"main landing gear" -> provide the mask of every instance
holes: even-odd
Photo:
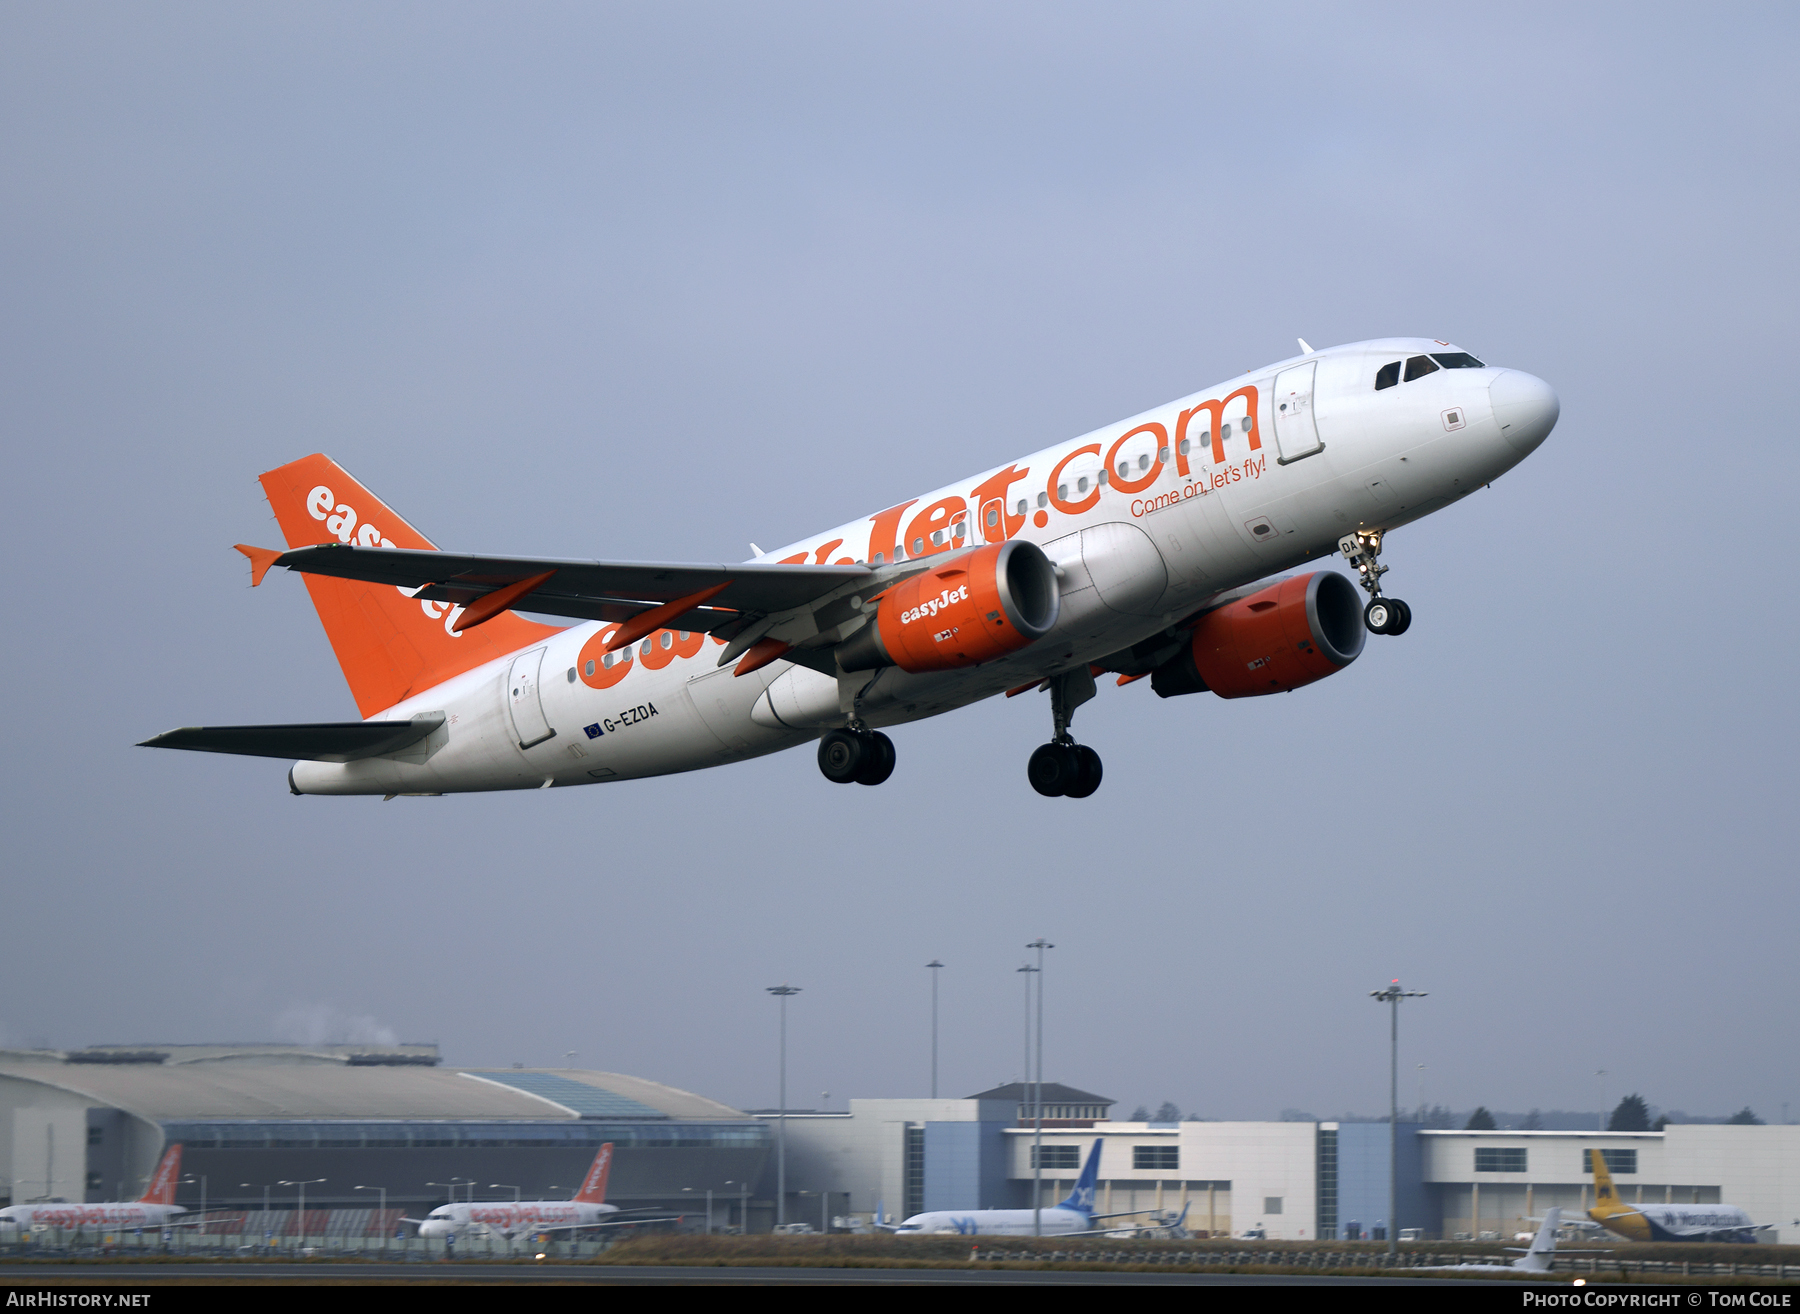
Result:
[[[1358,571],[1360,585],[1371,597],[1364,614],[1366,628],[1374,634],[1397,636],[1404,633],[1410,626],[1413,617],[1410,608],[1403,600],[1382,597],[1379,578],[1390,568],[1376,563],[1381,551],[1383,530],[1356,530],[1342,537],[1338,544],[1339,550]]]
[[[831,730],[821,738],[818,756],[819,768],[828,780],[838,784],[858,783],[870,786],[880,785],[890,777],[896,765],[896,751],[890,739],[882,733],[849,728]]]
[[[1028,763],[1028,778],[1034,790],[1047,797],[1085,798],[1093,794],[1102,782],[1103,765],[1095,749],[1066,738],[1042,745],[1033,752]]]
[[[1076,669],[1051,678],[1050,683],[1054,728],[1052,741],[1037,748],[1028,761],[1028,779],[1034,790],[1043,796],[1081,798],[1089,797],[1099,788],[1103,773],[1101,758],[1091,747],[1077,744],[1068,729],[1077,706],[1095,696],[1094,676],[1085,664]]]

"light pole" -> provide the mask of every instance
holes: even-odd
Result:
[[[1033,1147],[1034,1189],[1033,1210],[1034,1236],[1041,1236],[1041,1178],[1042,1174],[1041,1151],[1043,1066],[1042,1060],[1043,1042],[1043,956],[1046,949],[1056,947],[1040,936],[1025,947],[1037,950],[1037,995],[1036,1074],[1034,1110],[1034,1140]]]
[[[515,1205],[519,1204],[521,1199],[521,1188],[517,1185],[494,1183],[489,1185],[489,1189],[512,1189],[514,1192],[514,1201]]]
[[[1032,978],[1030,974],[1038,970],[1028,964],[1016,969],[1018,973],[1023,974],[1025,1011],[1024,1016],[1024,1065],[1020,1084],[1029,1092],[1031,1077],[1031,992]]]
[[[292,1185],[298,1187],[298,1206],[296,1250],[303,1249],[306,1223],[304,1199],[304,1189],[306,1185],[322,1183],[328,1179],[321,1178],[302,1181],[294,1181],[284,1180],[276,1183],[283,1186]]]
[[[206,1235],[208,1227],[207,1220],[207,1175],[203,1174],[197,1178],[191,1175],[181,1179],[188,1184],[198,1180],[202,1187],[201,1229],[202,1235]]]
[[[261,1188],[263,1192],[263,1205],[262,1216],[264,1239],[265,1243],[271,1239],[269,1228],[269,1184],[262,1184]],[[252,1188],[258,1184],[246,1183],[240,1183],[240,1188]]]
[[[800,989],[783,982],[782,986],[766,988],[767,992],[779,999],[780,1025],[780,1040],[779,1077],[780,1101],[778,1112],[778,1164],[777,1227],[785,1226],[785,1053],[786,1033],[785,1010],[788,997],[800,993]]]
[[[352,1188],[357,1191],[368,1189],[376,1189],[380,1194],[380,1204],[378,1214],[378,1226],[381,1232],[382,1240],[382,1249],[385,1254],[387,1248],[386,1217],[386,1194],[385,1187],[373,1187],[358,1185]]]
[[[1370,997],[1391,1006],[1390,1101],[1390,1197],[1387,1228],[1390,1257],[1397,1256],[1398,1222],[1397,1178],[1397,1029],[1398,1007],[1402,999],[1424,997],[1427,992],[1404,991],[1396,978],[1386,989],[1370,992]]]
[[[566,1061],[566,1068],[571,1071],[574,1066],[574,1060],[577,1056],[577,1051],[572,1050],[565,1052],[564,1057]]]
[[[931,970],[932,994],[931,1068],[930,1097],[935,1100],[938,1095],[938,972],[944,965],[935,958],[925,966]]]

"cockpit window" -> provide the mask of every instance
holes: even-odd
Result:
[[[1382,367],[1377,373],[1375,383],[1375,390],[1381,390],[1398,385],[1402,361],[1396,361]]]
[[[1431,358],[1445,369],[1461,369],[1484,368],[1484,363],[1468,353],[1459,352],[1455,353],[1433,353]]]
[[[1406,361],[1405,381],[1413,381],[1439,369],[1439,367],[1430,357],[1422,355],[1410,358]]]

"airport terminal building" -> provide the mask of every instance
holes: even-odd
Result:
[[[765,1123],[715,1101],[641,1078],[583,1070],[451,1069],[441,1066],[435,1046],[167,1045],[0,1053],[0,1195],[6,1202],[130,1200],[142,1192],[166,1144],[183,1144],[181,1205],[216,1210],[294,1210],[304,1180],[308,1213],[370,1212],[383,1200],[393,1218],[416,1216],[449,1199],[567,1198],[579,1184],[602,1143],[616,1145],[608,1199],[626,1209],[698,1212],[712,1190],[718,1226],[739,1225],[773,1138]]]
[[[1301,1240],[1384,1237],[1394,1213],[1389,1192],[1390,1131],[1386,1122],[1120,1122],[1107,1119],[1104,1098],[1046,1083],[1041,1202],[1048,1207],[1067,1195],[1094,1141],[1102,1141],[1097,1204],[1100,1213],[1188,1210],[1186,1227],[1197,1234]],[[1800,1241],[1800,1126],[1672,1125],[1662,1132],[1448,1131],[1401,1124],[1398,1130],[1399,1227],[1433,1239],[1507,1238],[1532,1229],[1525,1220],[1553,1205],[1581,1214],[1593,1203],[1589,1153],[1601,1150],[1625,1203],[1730,1203],[1776,1228],[1762,1239]],[[788,1219],[816,1222],[820,1214],[903,1217],[926,1211],[1032,1206],[1035,1132],[1019,1085],[956,1100],[851,1100],[848,1112],[786,1115]],[[772,1161],[761,1194],[773,1194]]]

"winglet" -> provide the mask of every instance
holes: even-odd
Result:
[[[459,633],[484,623],[510,608],[522,598],[539,588],[553,577],[556,571],[552,570],[517,582],[483,596],[468,606],[451,628],[451,632]]]
[[[267,571],[284,553],[278,550],[262,548],[244,544],[235,544],[234,548],[249,559],[252,569],[252,587],[260,585]]]

